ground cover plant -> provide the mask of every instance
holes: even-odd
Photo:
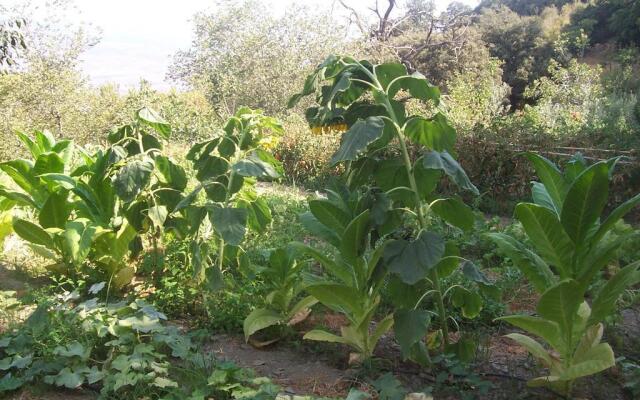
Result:
[[[87,300],[82,300],[79,292],[67,293],[58,299],[40,305],[22,325],[2,334],[0,338],[0,370],[4,371],[0,383],[0,393],[6,393],[27,385],[47,384],[72,389],[84,386],[97,389],[104,398],[128,398],[135,399],[146,396],[168,399],[180,399],[195,396],[215,396],[219,398],[237,398],[271,394],[278,389],[267,381],[253,378],[251,374],[229,363],[220,363],[197,352],[196,344],[177,327],[166,323],[166,316],[142,300],[106,302],[98,297],[107,284],[102,282],[89,287]]]

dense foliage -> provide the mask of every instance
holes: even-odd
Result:
[[[281,390],[269,381],[211,355],[217,332],[244,333],[244,340],[257,348],[280,342],[297,350],[331,353],[337,364],[350,367],[361,387],[383,400],[400,400],[421,383],[444,397],[488,396],[492,384],[481,376],[497,372],[487,361],[496,342],[522,345],[543,367],[529,382],[567,396],[584,391],[584,377],[608,373],[613,366],[622,391],[638,393],[637,338],[624,338],[622,311],[637,312],[640,250],[632,221],[640,201],[636,146],[640,143],[637,10],[636,2],[613,0],[587,2],[499,0],[483,1],[475,10],[455,2],[440,13],[431,1],[377,2],[364,12],[347,1],[336,2],[337,14],[293,6],[278,16],[257,0],[221,1],[215,11],[196,14],[193,45],[177,53],[169,76],[190,91],[156,92],[147,81],[125,94],[113,85],[93,88],[79,71],[79,56],[96,40],[79,20],[65,29],[53,13],[49,25],[29,20],[30,0],[7,11],[11,23],[0,23],[0,66],[16,61],[21,66],[0,74],[0,245],[3,263],[20,270],[22,261],[37,268],[21,271],[42,278],[24,291],[0,291],[0,394],[35,386],[98,390],[103,398],[244,398],[275,399]],[[417,381],[406,387],[392,375],[407,365]],[[43,7],[65,13],[72,0],[58,0]],[[370,395],[354,388],[347,399],[362,400]],[[556,167],[578,146],[587,151]],[[487,214],[510,215],[516,202],[514,220]],[[498,341],[497,332],[505,332],[510,340]],[[357,56],[327,56],[346,51]]]

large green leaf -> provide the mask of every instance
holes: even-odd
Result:
[[[339,235],[334,231],[323,224],[310,212],[306,212],[299,215],[299,220],[302,225],[308,232],[317,237],[327,242],[337,248],[339,248],[341,244],[341,240]]]
[[[26,192],[33,195],[32,191],[38,189],[39,181],[33,172],[33,164],[31,161],[19,159],[12,160],[0,163],[0,169],[4,172],[21,188]]]
[[[209,216],[212,224],[217,233],[221,236],[224,241],[229,244],[235,246],[240,245],[245,235],[247,220],[247,210],[242,208],[236,208],[228,207],[224,208],[220,207],[215,207],[210,210]]]
[[[38,157],[42,152],[47,150],[45,150],[41,149],[39,145],[36,143],[27,135],[22,132],[16,132],[16,134],[21,142],[27,147],[31,154],[34,159]]]
[[[640,260],[628,265],[622,269],[606,282],[606,284],[599,289],[592,303],[592,312],[588,324],[591,325],[602,321],[607,317],[614,314],[616,309],[616,303],[621,294],[629,287],[640,282]]]
[[[427,310],[413,309],[399,309],[394,312],[394,327],[395,337],[401,348],[402,354],[405,359],[411,355],[413,346],[422,340],[426,334],[430,321],[430,315]]]
[[[534,203],[548,208],[558,215],[560,215],[560,213],[553,201],[546,187],[540,182],[532,182],[532,197]]]
[[[166,156],[157,155],[154,160],[156,169],[158,172],[159,181],[171,188],[181,191],[185,189],[188,181],[185,170],[180,166],[176,164]]]
[[[407,75],[407,69],[403,64],[399,63],[385,63],[374,66],[374,73],[379,83],[380,83],[384,90],[386,90],[391,82],[395,79]]]
[[[463,189],[468,190],[475,194],[479,194],[478,190],[470,181],[467,175],[458,162],[446,151],[442,152],[432,151],[422,157],[422,164],[425,169],[435,169],[444,171],[453,181],[456,185]]]
[[[17,218],[14,218],[13,223],[13,229],[18,236],[31,243],[44,246],[50,249],[55,249],[51,235],[39,226],[28,221]]]
[[[65,165],[63,160],[57,153],[50,152],[40,154],[35,162],[32,173],[36,176],[47,173],[63,173]]]
[[[558,268],[562,280],[573,276],[571,261],[574,250],[574,245],[558,219],[557,214],[545,207],[529,203],[520,203],[516,206],[515,215],[522,224],[528,236],[542,257],[550,264]]]
[[[348,317],[354,318],[362,314],[361,300],[357,292],[352,287],[339,284],[327,283],[325,284],[315,284],[311,285],[306,288],[307,292],[314,297],[321,303],[327,307],[337,312],[343,313]]]
[[[359,154],[365,150],[369,144],[381,137],[385,124],[382,118],[374,116],[375,117],[369,117],[363,120],[358,120],[348,131],[344,133],[340,147],[332,157],[330,163],[333,165],[343,161],[353,161],[357,159]]]
[[[598,242],[610,229],[632,209],[637,206],[640,202],[640,193],[632,198],[626,201],[611,212],[607,217],[602,223],[592,238],[593,242]]]
[[[229,170],[229,162],[221,157],[212,156],[206,155],[194,164],[194,168],[197,170],[196,177],[199,181],[203,181],[207,179],[214,178],[221,175],[226,174]]]
[[[154,166],[153,162],[149,159],[145,159],[141,160],[134,160],[128,163],[119,170],[113,182],[114,187],[119,197],[125,202],[131,202],[146,186],[149,182]]]
[[[579,308],[584,299],[584,294],[581,290],[577,282],[573,280],[564,280],[549,289],[543,293],[539,301],[536,309],[538,314],[543,318],[555,322],[559,325],[561,333],[570,332],[573,327],[573,323]]]
[[[43,228],[53,228],[51,227],[63,228],[71,212],[70,202],[68,200],[68,190],[59,190],[61,191],[54,192],[49,195],[38,215],[38,221]]]
[[[137,117],[140,121],[154,129],[157,132],[166,139],[169,139],[171,132],[171,128],[170,124],[159,115],[155,110],[145,107],[144,107],[137,111]]]
[[[512,333],[505,336],[515,341],[519,344],[524,347],[536,358],[540,360],[548,367],[552,366],[554,362],[549,353],[545,350],[543,346],[533,339],[521,334],[516,333]]]
[[[615,365],[615,359],[613,351],[608,343],[600,343],[592,348],[580,356],[584,361],[573,364],[559,377],[563,380],[574,380],[578,378],[595,374],[605,370]]]
[[[353,284],[353,274],[342,265],[337,263],[322,252],[302,243],[294,242],[290,244],[291,248],[302,253],[314,258],[328,272],[346,284]]]
[[[264,232],[267,227],[270,223],[272,219],[271,209],[269,207],[266,201],[262,198],[257,198],[256,200],[249,202],[239,202],[238,206],[247,209],[247,217],[248,225],[253,231],[261,233]]]
[[[49,130],[46,129],[42,131],[35,131],[35,140],[38,145],[41,149],[43,153],[51,151],[55,145],[56,141],[53,135]]]
[[[342,236],[342,241],[340,247],[340,252],[344,259],[351,263],[355,263],[357,258],[364,254],[366,248],[366,244],[371,224],[370,217],[370,211],[366,210],[351,221],[347,226]]]
[[[0,186],[0,201],[4,198],[20,206],[28,206],[36,208],[38,207],[32,198],[25,194],[17,191],[13,191],[7,190]]]
[[[246,342],[252,334],[260,330],[267,328],[267,327],[279,324],[283,322],[283,316],[276,312],[269,309],[259,308],[251,312],[245,319],[243,325],[243,329]]]
[[[501,252],[512,260],[515,266],[519,268],[525,276],[538,292],[542,293],[555,283],[555,276],[545,261],[540,258],[536,253],[532,251],[525,245],[509,235],[501,233],[490,233],[486,235],[496,243]]]
[[[566,232],[578,248],[582,247],[587,234],[598,220],[607,202],[609,189],[608,168],[606,162],[601,162],[591,166],[586,170],[573,182],[566,195],[561,213],[561,222]]]
[[[470,230],[473,226],[475,218],[471,209],[460,200],[452,198],[445,199],[437,199],[430,204],[430,209],[447,222],[463,230]]]
[[[328,200],[312,200],[308,202],[310,211],[317,220],[324,225],[341,237],[351,217],[343,210]]]
[[[545,319],[537,317],[524,315],[513,315],[499,318],[498,319],[509,323],[543,339],[557,351],[561,353],[565,353],[567,349],[558,324],[555,322]]]
[[[384,253],[384,261],[389,266],[389,270],[399,276],[403,282],[410,284],[414,284],[424,278],[429,271],[438,263],[444,253],[445,247],[445,243],[443,238],[435,233],[423,231],[416,240],[412,241],[402,240],[396,240],[389,243],[386,247]]]
[[[470,319],[472,319],[478,316],[483,307],[483,301],[481,296],[477,292],[469,290],[460,286],[455,286],[451,292],[451,297],[452,303],[455,307],[459,307],[461,309],[463,317]]]
[[[64,247],[74,265],[79,266],[82,264],[89,254],[96,234],[96,227],[92,225],[88,219],[77,219],[77,220],[66,222],[64,233]]]
[[[416,72],[409,76],[402,77],[397,79],[387,88],[387,92],[390,97],[394,97],[400,89],[409,91],[412,97],[425,101],[432,100],[436,106],[439,104],[440,92],[436,86],[431,85],[423,75]]]
[[[454,154],[454,147],[456,139],[456,134],[455,130],[449,123],[446,117],[442,113],[438,113],[433,117],[428,119],[421,116],[415,116],[411,118],[406,122],[404,131],[405,135],[411,139],[415,143],[426,147],[430,150],[440,151],[447,151]]]
[[[245,159],[238,161],[231,166],[232,171],[241,176],[248,177],[255,177],[263,179],[276,179],[280,177],[280,174],[272,164],[263,160],[254,153]]]
[[[344,338],[328,332],[323,330],[316,330],[318,329],[307,332],[302,339],[310,340],[331,342],[334,343],[350,344],[348,340]]]
[[[552,200],[558,213],[562,211],[566,189],[566,184],[561,172],[553,163],[540,155],[535,153],[526,153],[527,157],[533,165],[539,178],[546,188],[548,193]]]
[[[164,225],[168,215],[168,211],[166,206],[156,204],[147,210],[147,216],[151,221],[156,230],[161,230]]]

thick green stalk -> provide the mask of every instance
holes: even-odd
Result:
[[[413,191],[416,203],[416,210],[421,230],[422,229],[426,229],[427,225],[426,218],[422,207],[422,203],[414,176],[412,172],[412,165],[404,139],[403,135],[399,135],[399,140],[405,166],[409,179],[412,191]],[[444,303],[438,272],[434,267],[430,272],[429,276],[433,283],[436,304],[443,334],[444,344],[449,345],[448,328],[448,317]]]
[[[427,223],[422,206],[422,202],[412,170],[413,166],[406,145],[404,132],[395,113],[388,96],[384,89],[376,77],[365,68],[361,66],[367,75],[372,79],[374,84],[382,94],[381,96],[385,104],[384,104],[395,126],[395,130],[399,141],[405,167],[412,191],[414,194],[416,205],[416,213],[418,217],[420,228],[427,229]],[[438,271],[434,269],[428,274],[433,284],[438,311],[445,346],[449,344],[448,329],[448,317],[444,303],[439,277]]]

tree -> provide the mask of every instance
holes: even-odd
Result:
[[[600,0],[590,4],[585,8],[574,15],[573,19],[574,25],[585,30],[591,37],[592,43],[603,43],[612,40],[622,45],[637,45],[640,41],[640,3],[633,0]]]
[[[169,75],[172,79],[204,92],[219,114],[228,116],[241,105],[262,109],[271,114],[282,112],[289,95],[302,84],[306,71],[311,71],[328,53],[342,52],[347,44],[346,31],[342,26],[337,26],[329,14],[313,12],[309,8],[297,6],[288,9],[283,16],[274,16],[266,6],[257,0],[236,1],[220,1],[214,13],[203,12],[196,14],[194,28],[195,36],[191,48],[176,53]]]
[[[520,15],[529,16],[538,15],[547,8],[552,7],[560,8],[567,4],[575,3],[577,0],[482,0],[476,9],[479,11],[485,8],[490,8],[502,6],[505,6]]]
[[[505,62],[503,69],[503,80],[512,87],[511,104],[518,107],[523,104],[523,93],[527,85],[545,73],[550,59],[553,55],[553,41],[545,35],[542,19],[537,16],[521,16],[504,6],[498,8],[484,9],[478,20],[478,27],[482,35],[483,40],[488,44],[491,55]]]
[[[344,1],[339,1],[351,15],[351,21],[355,21],[358,28],[369,41],[371,50],[378,55],[377,59],[394,58],[400,61],[411,71],[417,70],[428,75],[431,81],[437,84],[442,84],[452,75],[451,66],[456,70],[467,60],[465,56],[471,52],[472,48],[469,44],[479,45],[481,52],[485,45],[473,40],[478,37],[473,35],[471,25],[473,14],[471,8],[456,2],[450,4],[446,11],[438,14],[434,0],[410,0],[401,4],[395,0],[388,0],[383,8],[377,0],[368,14],[359,12]],[[433,62],[436,57],[439,62]]]

